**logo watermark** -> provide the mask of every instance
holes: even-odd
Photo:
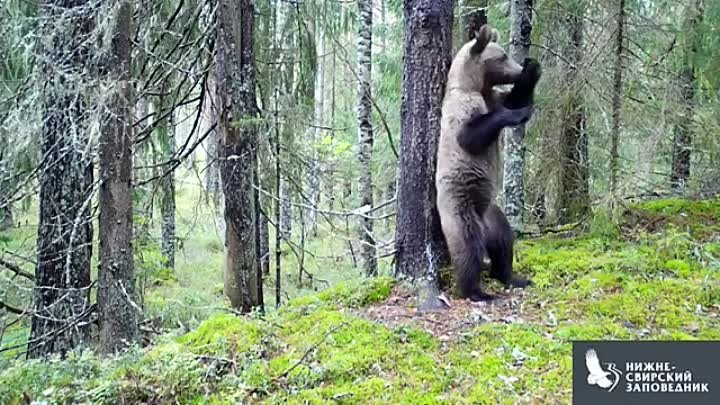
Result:
[[[621,405],[675,405],[681,403],[685,405],[716,405],[720,403],[720,342],[629,342],[588,341],[584,342],[573,342],[573,405],[606,405],[610,403]]]

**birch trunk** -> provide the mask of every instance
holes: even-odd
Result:
[[[522,125],[505,130],[504,147],[504,155],[503,186],[505,206],[505,214],[510,224],[514,230],[518,230],[522,227],[524,203],[524,187],[525,149],[524,139],[525,133],[525,126]],[[511,0],[511,55],[515,61],[522,64],[524,59],[528,57],[531,41],[533,0]]]
[[[175,181],[174,170],[170,170],[164,174],[160,181],[160,189],[161,237],[161,252],[166,261],[165,265],[169,269],[175,270],[176,207],[175,194]],[[175,141],[175,124],[174,119],[175,113],[173,112],[166,121],[163,130],[165,135],[161,142],[163,141],[164,161],[169,161],[175,157],[176,148]]]
[[[372,170],[373,130],[371,122],[372,108],[372,73],[372,4],[372,0],[358,0],[359,18],[359,25],[357,51],[358,61],[358,155],[360,174],[358,180],[359,205],[363,212],[373,207]],[[373,223],[371,219],[365,216],[360,216],[358,226],[360,249],[360,255],[363,269],[366,275],[373,276],[377,274],[377,258],[375,242],[373,234]]]

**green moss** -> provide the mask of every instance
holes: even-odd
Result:
[[[631,227],[637,226],[647,229],[651,232],[656,232],[670,224],[683,231],[690,233],[695,238],[706,240],[712,239],[720,230],[720,199],[706,200],[664,199],[633,204],[623,215]]]
[[[196,330],[178,338],[178,342],[187,346],[191,351],[196,352],[223,354],[241,353],[249,350],[256,345],[260,344],[262,336],[262,327],[256,322],[230,314],[220,314],[210,318],[199,326]]]
[[[156,403],[223,404],[238,403],[283,404],[466,404],[570,403],[571,341],[591,339],[720,339],[720,321],[716,315],[720,299],[720,243],[707,237],[716,224],[717,202],[705,203],[670,200],[632,206],[633,213],[642,212],[630,228],[607,216],[596,219],[589,234],[556,236],[521,241],[518,245],[516,266],[519,272],[531,275],[536,284],[529,289],[518,311],[519,323],[489,322],[464,333],[457,341],[441,343],[426,331],[411,327],[390,328],[359,316],[358,308],[387,298],[395,282],[386,278],[342,282],[322,292],[293,299],[279,311],[248,317],[173,309],[199,307],[212,299],[218,279],[207,280],[196,297],[179,285],[164,285],[146,296],[146,307],[170,319],[189,321],[205,319],[195,330],[178,338],[162,338],[158,345],[104,361],[88,354],[63,360],[18,362],[0,369],[0,404],[20,404],[23,392],[50,403]]]
[[[692,200],[676,198],[662,199],[638,203],[633,205],[632,208],[644,210],[653,213],[668,215],[677,215],[684,214],[696,217],[705,217],[720,221],[720,199],[706,200]]]
[[[336,303],[340,305],[352,307],[364,306],[381,301],[389,295],[395,283],[395,279],[388,277],[380,277],[378,278],[372,278],[364,280],[359,283],[355,282],[351,282],[341,283],[334,287],[326,290],[317,295],[320,300]]]

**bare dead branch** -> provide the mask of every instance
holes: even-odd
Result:
[[[9,270],[17,275],[25,278],[29,280],[34,281],[35,279],[35,275],[24,270],[16,264],[12,263],[0,258],[0,265]]]

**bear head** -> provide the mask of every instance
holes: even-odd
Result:
[[[485,24],[476,34],[475,38],[464,45],[458,52],[453,60],[448,77],[448,88],[458,88],[466,91],[487,92],[494,86],[514,83],[520,76],[522,72],[522,66],[511,58],[507,54],[501,45],[497,43],[497,31]]]

